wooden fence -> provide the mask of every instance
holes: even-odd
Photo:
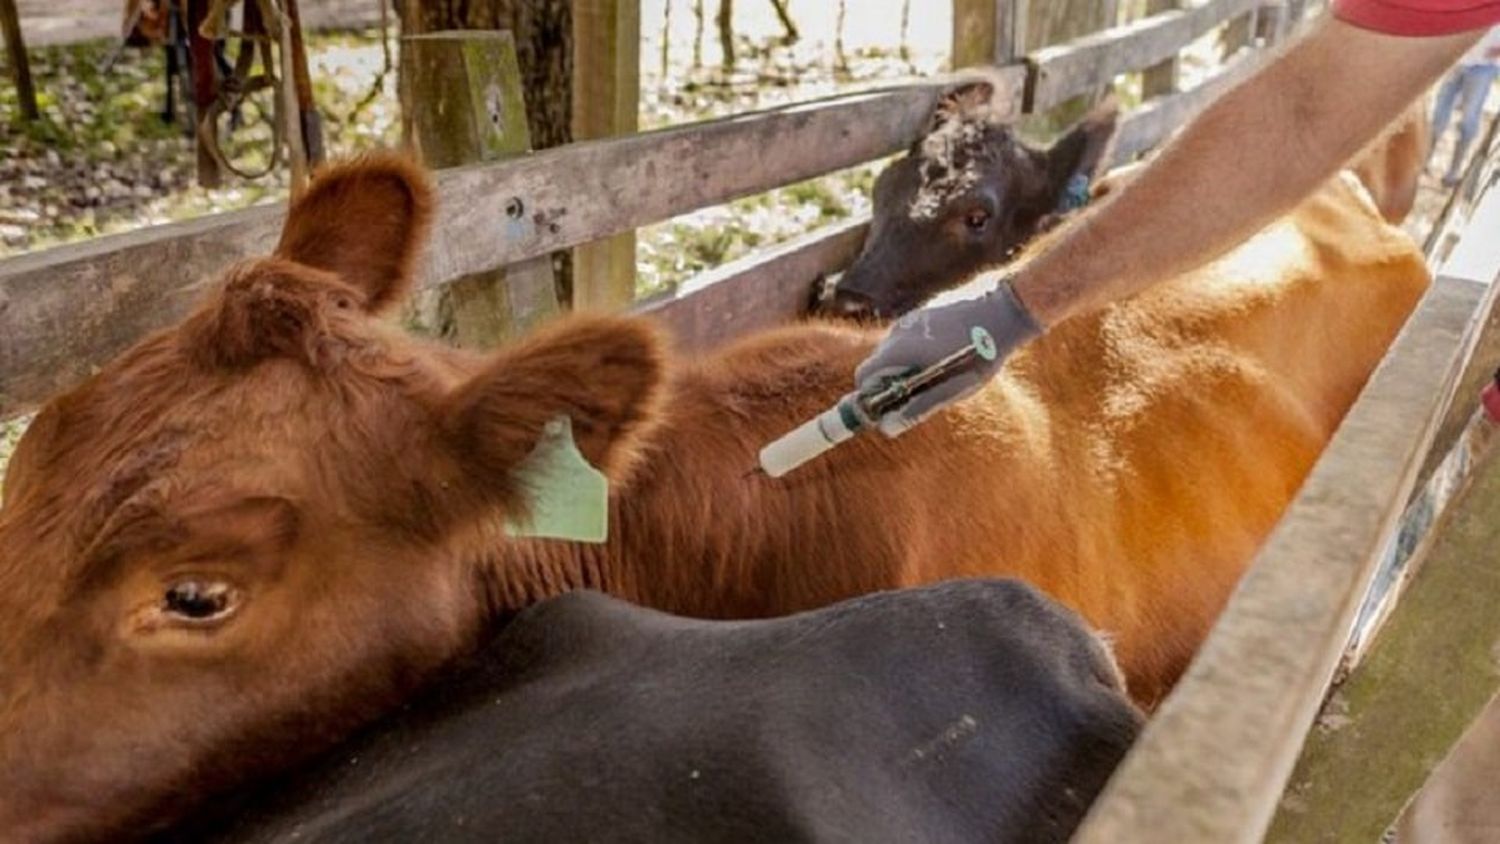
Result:
[[[1444,276],[1430,290],[1246,577],[1190,671],[1150,724],[1078,835],[1084,842],[1249,841],[1262,837],[1324,695],[1380,550],[1408,496],[1472,343],[1476,319],[1493,297],[1473,280]],[[942,90],[942,82],[925,81],[615,139],[577,144],[502,162],[445,171],[438,176],[441,210],[420,283],[437,285],[899,152],[915,140]],[[199,288],[233,260],[264,254],[274,245],[284,208],[273,205],[109,237],[0,262],[0,419],[25,412],[78,380],[147,333],[178,318]],[[1001,65],[1006,94],[1015,114],[1039,111],[1110,83],[1118,74],[1160,69],[1191,41],[1218,27],[1253,18],[1265,44],[1281,38],[1297,21],[1306,0],[1153,0],[1157,14],[1018,58],[1014,45],[1018,0],[955,0],[955,16]],[[798,315],[814,277],[845,268],[859,249],[869,221],[855,218],[717,269],[637,308],[669,322],[689,348],[709,345]],[[1115,163],[1148,150],[1256,65],[1260,49],[1244,50],[1192,90],[1166,90],[1123,121]]]
[[[674,216],[871,161],[905,149],[918,136],[943,87],[941,82],[925,81],[608,140],[581,143],[499,162],[440,172],[440,211],[420,283],[434,285],[618,234]],[[116,235],[0,261],[0,420],[21,414],[85,376],[147,333],[181,316],[201,286],[234,260],[265,254],[274,245],[284,208],[278,204]],[[851,258],[861,230],[856,224],[841,224],[708,275],[717,284],[689,283],[668,300],[642,304],[677,327],[688,345],[706,344],[796,315],[805,301],[804,289],[817,275],[840,270]],[[1015,114],[1036,109],[1037,79],[1072,80],[1043,86],[1043,109],[1091,71],[1094,87],[1102,87],[1116,74],[1144,68],[1168,55],[1173,38],[1179,45],[1241,14],[1280,17],[1282,7],[1244,0],[1212,0],[1059,46],[1000,69]],[[1250,68],[1255,56],[1244,54],[1196,89],[1161,96],[1124,120],[1116,154],[1121,161],[1153,146]],[[743,291],[745,279],[784,278],[777,290]]]
[[[1357,615],[1415,489],[1456,439],[1456,420],[1468,420],[1500,354],[1500,246],[1493,234],[1500,217],[1500,173],[1489,167],[1491,190],[1456,236],[1451,255],[1236,591],[1189,670],[1153,719],[1074,840],[1081,842],[1260,841],[1281,810],[1268,841],[1376,841],[1500,683],[1494,670],[1493,603],[1473,598],[1497,594],[1487,549],[1458,537],[1436,545],[1445,556],[1421,592],[1420,619],[1408,619],[1397,606],[1398,624],[1372,678],[1356,668],[1350,682],[1359,687],[1360,707],[1334,719],[1352,722],[1335,737],[1320,735],[1311,758],[1302,758],[1296,795],[1281,800],[1345,651]],[[1373,701],[1371,686],[1402,671],[1396,697]]]

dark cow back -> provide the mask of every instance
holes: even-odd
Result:
[[[710,622],[673,617],[590,592],[570,593],[522,612],[482,650],[393,718],[263,795],[235,818],[204,818],[167,838],[180,840],[365,842],[402,840],[465,841],[1065,841],[1139,730],[1140,717],[1122,693],[1113,661],[1075,616],[1016,581],[958,581],[925,588],[875,594],[802,615],[764,621]]]

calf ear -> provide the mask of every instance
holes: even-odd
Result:
[[[963,81],[942,95],[934,109],[926,135],[954,121],[986,116],[995,94],[996,88],[990,80],[981,78]]]
[[[991,68],[973,67],[964,70],[950,78],[950,82],[936,104],[927,129],[915,143],[914,149],[920,149],[924,138],[956,122],[974,122],[988,126],[1001,124],[1016,117],[1014,112],[1017,99],[1010,80],[996,70]]]
[[[512,472],[532,453],[549,422],[561,416],[569,417],[575,442],[585,459],[615,480],[624,476],[636,460],[641,432],[654,421],[665,371],[665,344],[655,329],[644,320],[622,317],[576,317],[556,322],[498,353],[487,368],[451,395],[443,412],[445,438],[457,455],[465,473],[476,473],[495,495],[504,498],[518,493]]]
[[[345,283],[362,290],[367,309],[378,314],[404,298],[411,283],[413,266],[424,240],[433,202],[428,177],[419,166],[395,154],[379,154],[332,164],[317,173],[306,191],[291,206],[275,256],[334,273]]]
[[[1076,187],[1086,190],[1100,176],[1107,163],[1117,130],[1119,111],[1113,98],[1107,98],[1097,106],[1074,127],[1045,152],[1047,179],[1046,195],[1054,201],[1054,207],[1066,208],[1069,191]],[[1087,198],[1087,193],[1078,198]]]

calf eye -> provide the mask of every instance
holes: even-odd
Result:
[[[162,607],[165,614],[188,622],[203,622],[221,620],[233,612],[238,602],[238,592],[227,583],[196,580],[185,580],[172,585],[164,594]]]
[[[989,212],[982,208],[976,208],[967,212],[964,221],[966,226],[972,231],[982,231],[987,225],[991,216]]]

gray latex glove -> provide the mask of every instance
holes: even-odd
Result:
[[[994,342],[998,354],[992,359],[917,396],[902,408],[880,417],[879,428],[888,437],[897,437],[937,411],[974,393],[998,372],[1007,355],[1016,347],[1040,334],[1041,327],[1015,295],[1007,279],[981,297],[912,311],[897,321],[872,355],[857,368],[855,376],[857,389],[864,391],[878,388],[884,379],[901,376],[926,368],[973,342],[974,328],[983,328]]]

